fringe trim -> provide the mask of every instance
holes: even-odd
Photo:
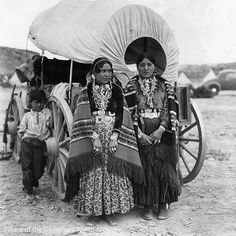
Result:
[[[100,155],[95,156],[93,152],[92,152],[85,154],[81,155],[78,157],[69,158],[66,166],[65,173],[65,180],[67,183],[70,182],[70,179],[77,175],[82,173],[87,172],[102,165],[104,161],[103,160],[102,156]]]
[[[97,156],[93,155],[95,154],[91,152],[86,154],[85,154],[78,157],[70,158],[67,163],[64,176],[65,182],[67,183],[65,199],[66,201],[70,201],[78,192],[79,190],[79,186],[80,174],[87,172],[93,169],[103,165],[104,161],[102,157],[102,155]]]
[[[182,176],[178,167],[178,156],[177,152],[176,145],[168,145],[158,144],[153,147],[147,147],[139,146],[142,157],[142,162],[145,174],[145,179],[147,184],[142,186],[136,186],[134,189],[135,203],[139,205],[148,205],[158,204],[162,202],[167,203],[178,201],[178,197],[181,193],[182,180]]]
[[[65,201],[69,201],[73,199],[73,197],[77,194],[79,190],[80,174],[87,172],[104,164],[104,160],[103,160],[102,156],[96,156],[95,158],[93,153],[89,153],[79,157],[72,158],[68,160],[66,168],[64,177],[67,184],[65,197]],[[113,156],[109,156],[107,167],[109,173],[112,173],[122,177],[128,177],[131,182],[137,184],[145,184],[144,173],[142,167],[123,160],[121,160]]]
[[[79,173],[78,175],[71,177],[69,182],[67,183],[66,188],[65,197],[64,201],[68,202],[72,200],[74,196],[78,193],[79,189],[80,177]]]
[[[175,145],[171,146],[172,147],[163,145],[160,149],[157,149],[157,151],[156,155],[159,155],[159,157],[154,163],[154,167],[156,170],[156,175],[158,175],[153,178],[159,178],[160,182],[160,201],[162,202],[169,203],[178,200],[178,196],[180,196],[181,192],[182,180],[182,176],[179,169],[177,165],[178,163],[178,157],[176,147]]]
[[[112,173],[117,175],[123,177],[127,176],[132,183],[139,184],[145,184],[145,181],[143,169],[141,166],[138,166],[124,160],[120,160],[120,159],[113,156],[109,156],[107,167],[109,173]]]

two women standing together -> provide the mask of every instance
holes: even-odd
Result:
[[[78,212],[78,216],[88,216],[88,225],[92,226],[97,223],[101,216],[105,218],[109,225],[117,225],[113,214],[120,213],[124,214],[129,211],[136,205],[143,206],[145,210],[144,219],[151,220],[153,216],[152,210],[156,208],[159,220],[168,218],[168,207],[171,202],[177,201],[180,191],[180,178],[177,166],[178,159],[174,149],[175,145],[164,144],[161,139],[164,131],[170,127],[174,129],[175,117],[170,116],[172,93],[171,86],[163,79],[155,74],[157,65],[154,57],[150,54],[144,53],[137,58],[137,67],[139,74],[128,83],[128,87],[134,88],[134,105],[130,114],[121,88],[112,82],[113,70],[111,62],[106,58],[98,58],[93,62],[91,72],[92,80],[80,93],[75,111],[69,156],[65,173],[65,179],[67,183],[66,198],[69,200],[74,199],[74,207]]]

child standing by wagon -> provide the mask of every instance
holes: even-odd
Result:
[[[39,184],[38,181],[43,174],[46,163],[46,157],[45,153],[46,149],[46,145],[45,141],[51,134],[50,129],[51,117],[51,113],[49,109],[44,107],[46,100],[46,95],[44,91],[39,89],[35,89],[30,91],[29,96],[29,102],[31,106],[31,110],[25,114],[20,124],[18,132],[22,140],[21,145],[21,150],[20,154],[21,166],[23,174],[23,191],[29,194],[33,193],[33,187],[38,187]]]

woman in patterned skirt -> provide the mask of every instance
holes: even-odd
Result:
[[[87,224],[92,226],[98,222],[98,216],[104,216],[109,225],[116,225],[113,215],[116,213],[125,213],[130,211],[134,207],[133,192],[132,184],[137,183],[141,183],[143,174],[136,141],[135,133],[133,128],[132,121],[129,111],[124,106],[124,99],[122,89],[117,85],[111,82],[113,77],[113,71],[111,62],[106,58],[98,58],[92,63],[91,73],[92,81],[88,83],[87,87],[83,89],[79,95],[74,115],[73,128],[67,165],[65,173],[65,179],[67,183],[66,196],[67,200],[74,199],[74,207],[77,211],[79,216],[87,216],[88,220]]]
[[[171,202],[177,201],[180,194],[181,186],[181,176],[178,168],[178,158],[175,139],[176,132],[176,113],[177,109],[174,97],[173,89],[169,83],[161,77],[156,74],[157,62],[155,57],[150,52],[139,54],[136,63],[138,71],[138,75],[131,79],[127,87],[125,92],[128,104],[132,110],[134,119],[138,125],[137,128],[139,153],[145,176],[145,185],[134,189],[135,203],[144,207],[145,211],[143,218],[150,221],[153,217],[153,208],[157,214],[158,219],[167,219],[169,216],[169,207]]]

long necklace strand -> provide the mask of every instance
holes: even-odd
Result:
[[[142,80],[140,77],[138,81],[140,85],[141,90],[144,96],[146,97],[147,101],[146,101],[148,106],[149,104],[150,108],[153,108],[153,100],[156,87],[157,83],[155,77],[153,79],[147,78],[149,79]]]
[[[109,100],[111,97],[112,93],[111,88],[109,84],[105,84],[107,85],[93,85],[93,96],[96,108],[100,110],[105,111],[108,105]]]

